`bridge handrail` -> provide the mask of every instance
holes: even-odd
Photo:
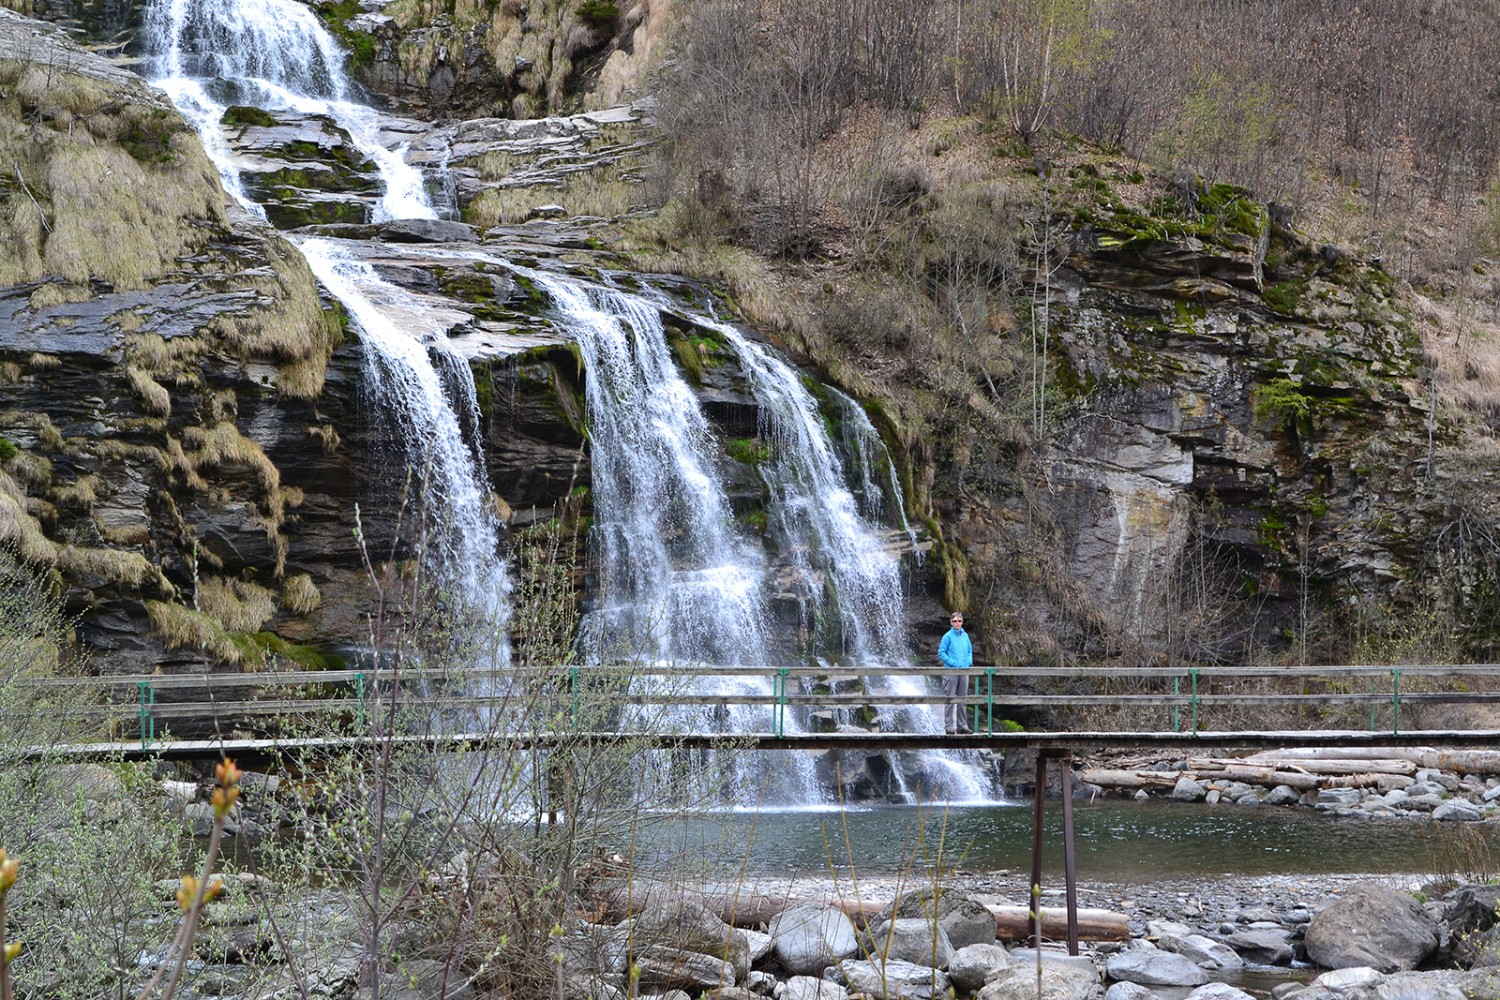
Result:
[[[936,666],[712,666],[637,664],[607,665],[559,665],[495,668],[408,668],[397,670],[385,668],[227,673],[140,674],[20,679],[14,683],[43,688],[138,688],[143,684],[159,692],[181,689],[250,688],[334,684],[515,679],[595,673],[613,677],[759,677],[820,678],[965,675],[971,677],[1095,680],[1162,678],[1187,680],[1195,674],[1201,683],[1218,678],[1361,678],[1390,677],[1395,670],[1405,677],[1500,676],[1500,664],[1461,664],[1282,666],[1138,667],[1081,668],[1016,665],[978,666],[961,672]]]

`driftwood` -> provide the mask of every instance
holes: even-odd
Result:
[[[620,881],[598,886],[596,896],[604,904],[602,916],[615,923],[648,907],[679,901],[686,901],[701,905],[727,923],[736,926],[753,928],[766,923],[785,910],[798,905],[829,906],[843,911],[858,925],[862,926],[872,917],[890,908],[891,900],[828,896],[794,896],[729,889],[693,889],[638,880],[632,887]]]
[[[1129,920],[1124,914],[1102,909],[1078,909],[1079,940],[1100,941],[1124,941],[1130,938]],[[1021,940],[1030,936],[1032,928],[1030,911],[1026,906],[985,905],[995,918],[998,937],[1004,940]],[[1042,907],[1042,933],[1044,938],[1059,940],[1067,937],[1067,918],[1065,908]]]
[[[1196,769],[1214,769],[1231,766],[1239,766],[1247,763],[1287,771],[1299,771],[1315,775],[1335,776],[1375,772],[1411,776],[1418,770],[1417,763],[1402,759],[1313,759],[1292,757],[1288,755],[1257,755],[1254,760],[1234,758],[1226,759],[1197,759],[1189,761],[1189,767]]]
[[[1424,768],[1437,768],[1463,773],[1483,775],[1491,775],[1500,774],[1500,751],[1488,750],[1440,751],[1427,749],[1421,751],[1420,762]]]
[[[1418,747],[1351,747],[1347,748],[1325,747],[1296,747],[1270,751],[1261,751],[1243,758],[1244,761],[1262,764],[1288,759],[1308,761],[1317,760],[1404,760],[1423,766],[1438,766],[1424,763],[1425,757],[1438,753],[1434,748]]]
[[[1273,788],[1280,785],[1285,785],[1301,791],[1316,789],[1320,783],[1319,777],[1305,772],[1280,771],[1265,767],[1228,767],[1216,770],[1196,770],[1198,780],[1236,782]]]
[[[1123,770],[1099,768],[1091,768],[1083,771],[1080,778],[1083,782],[1107,787],[1124,788],[1171,787],[1178,781],[1179,773],[1173,772],[1142,770]]]
[[[1338,788],[1362,788],[1377,785],[1384,775],[1373,773],[1352,775],[1329,778],[1324,783],[1325,787]]]

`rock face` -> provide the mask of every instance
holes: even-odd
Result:
[[[1439,946],[1439,933],[1435,923],[1412,897],[1376,883],[1361,883],[1350,890],[1313,918],[1306,931],[1305,944],[1309,957],[1318,964],[1333,969],[1367,966],[1386,973],[1412,969]]]

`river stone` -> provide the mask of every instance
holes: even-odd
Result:
[[[1339,1000],[1477,1000],[1481,998],[1488,1000],[1497,996],[1497,982],[1492,981],[1471,985],[1471,976],[1449,970],[1439,970],[1428,972],[1401,972],[1386,976],[1376,983],[1335,994]]]
[[[847,1000],[848,993],[841,985],[827,980],[805,976],[796,976],[789,979],[779,1000]]]
[[[1366,882],[1355,885],[1311,920],[1305,935],[1305,946],[1312,961],[1326,968],[1337,969],[1366,965],[1387,973],[1411,969],[1436,948],[1439,942],[1439,928],[1412,897],[1378,883]]]
[[[993,944],[996,939],[996,924],[994,915],[979,902],[969,897],[963,897],[941,916],[940,923],[955,951],[976,944]]]
[[[1459,964],[1467,967],[1500,964],[1500,952],[1496,948],[1498,936],[1494,931],[1500,909],[1500,886],[1490,885],[1462,886],[1443,897],[1446,910],[1444,919],[1453,957]]]
[[[1249,962],[1262,965],[1288,965],[1292,962],[1293,954],[1287,931],[1278,929],[1266,929],[1245,931],[1228,935],[1222,940]]]
[[[1367,966],[1359,966],[1329,971],[1318,976],[1311,984],[1336,992],[1342,992],[1374,984],[1384,979],[1384,975],[1376,970]]]
[[[1004,947],[997,944],[971,944],[955,951],[948,963],[948,973],[953,984],[963,992],[972,992],[978,989],[995,974],[1009,970],[1011,966],[1010,956]]]
[[[1257,1000],[1252,995],[1229,984],[1216,982],[1207,984],[1192,991],[1184,1000]]]
[[[564,1000],[625,1000],[627,992],[608,977],[599,975],[571,976],[564,983]],[[294,996],[298,994],[291,993],[285,995]]]
[[[1442,805],[1444,801],[1439,795],[1431,793],[1409,793],[1407,798],[1402,804],[1403,808],[1410,811],[1425,812],[1430,812]]]
[[[773,938],[776,958],[787,971],[795,975],[821,975],[824,969],[855,954],[858,946],[854,925],[846,914],[832,907],[796,906],[777,915],[769,922],[768,931]]]
[[[1204,968],[1215,970],[1239,969],[1244,967],[1244,960],[1229,946],[1202,935],[1192,934],[1180,940],[1177,947],[1170,949]]]
[[[1288,785],[1283,784],[1274,787],[1267,794],[1264,800],[1269,805],[1287,805],[1295,803],[1300,799],[1300,792]]]
[[[1179,950],[1178,946],[1182,940],[1195,933],[1192,927],[1180,922],[1168,920],[1149,920],[1147,924],[1147,937],[1160,947],[1166,950],[1173,951]]]
[[[1037,973],[1034,967],[1015,967],[1009,975],[985,985],[976,996],[977,1000],[1071,1000],[1099,1000],[1103,995],[1103,987],[1095,970],[1045,962],[1042,969],[1039,990]]]
[[[1401,790],[1409,792],[1411,787],[1415,782],[1414,778],[1404,775],[1382,774],[1378,776],[1376,788],[1384,794],[1394,790]]]
[[[641,985],[668,988],[686,987],[695,991],[736,983],[733,964],[712,956],[666,945],[651,945],[637,952],[635,963],[640,973]]]
[[[1078,969],[1092,973],[1097,977],[1097,970],[1092,959],[1085,955],[1073,956],[1060,949],[1043,948],[1041,952],[1041,960],[1044,966],[1053,966]],[[1020,970],[1029,969],[1034,973],[1037,960],[1037,951],[1028,947],[1021,947],[1010,951],[1011,967]]]
[[[1134,983],[1120,982],[1111,986],[1104,995],[1104,1000],[1160,1000],[1159,995],[1146,987]]]
[[[1340,808],[1352,808],[1360,803],[1362,796],[1361,790],[1351,788],[1325,788],[1319,790],[1317,795],[1316,808],[1320,810],[1328,810]]]
[[[1484,819],[1484,812],[1479,806],[1465,799],[1455,798],[1444,802],[1433,810],[1431,815],[1434,820],[1443,821],[1463,821],[1472,822]]]
[[[1143,942],[1113,956],[1107,961],[1107,974],[1110,979],[1133,982],[1145,985],[1196,986],[1207,983],[1209,978],[1202,968],[1183,956],[1161,950],[1153,945]]]
[[[1184,775],[1179,778],[1170,794],[1170,798],[1176,801],[1195,802],[1204,799],[1206,795],[1206,790],[1202,784]]]
[[[757,963],[771,952],[774,946],[774,939],[768,934],[748,929],[741,929],[740,932],[748,948],[748,957],[751,964]]]
[[[845,960],[838,963],[839,969],[848,984],[850,992],[868,994],[880,1000],[933,1000],[947,996],[951,988],[950,981],[944,973],[930,967],[894,960],[884,962],[857,960]]]
[[[637,945],[664,945],[694,953],[717,956],[728,960],[736,971],[729,981],[733,983],[748,973],[751,962],[749,944],[743,932],[731,927],[701,903],[691,899],[654,896],[634,919],[632,936]]]
[[[1405,789],[1410,796],[1434,796],[1441,797],[1445,790],[1441,785],[1424,779],[1419,778]]]
[[[873,952],[897,960],[919,965],[938,967],[946,965],[952,957],[953,949],[945,930],[941,926],[920,918],[899,918],[882,922],[874,928],[871,934]]]

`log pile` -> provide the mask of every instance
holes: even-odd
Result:
[[[1373,788],[1394,777],[1410,779],[1423,769],[1436,769],[1481,777],[1500,774],[1500,751],[1444,751],[1422,747],[1371,747],[1363,748],[1291,748],[1275,751],[1265,751],[1239,758],[1193,757],[1170,769],[1155,762],[1136,761],[1137,766],[1115,760],[1112,766],[1085,767],[1081,775],[1083,782],[1121,791],[1173,789],[1183,776],[1209,786],[1236,783],[1267,788],[1286,786],[1302,794],[1325,788]]]

